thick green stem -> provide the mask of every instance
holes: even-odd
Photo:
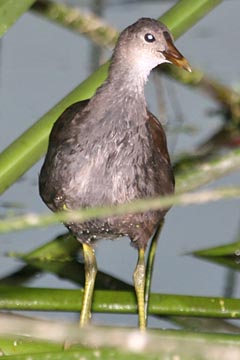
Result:
[[[27,11],[34,2],[36,0],[22,0],[18,1],[14,0],[1,0],[0,3],[0,37],[15,23],[22,14]]]
[[[77,87],[41,118],[0,154],[0,193],[2,193],[35,163],[37,162],[46,150],[48,140],[48,136],[53,123],[64,110],[71,104],[80,100],[91,97],[96,89],[104,80],[107,74],[107,64],[103,65],[86,80]]]
[[[175,38],[177,38],[185,32],[195,24],[215,7],[220,4],[223,0],[196,0],[192,1],[186,0],[179,0],[174,6],[161,17],[161,21],[167,25],[171,30]]]
[[[54,289],[0,286],[0,309],[7,310],[55,311],[79,312],[82,303],[83,291],[77,290]],[[149,313],[157,315],[201,316],[206,317],[229,318],[240,318],[240,300],[236,299],[212,297],[204,297],[181,295],[155,294],[151,294],[149,305]],[[95,290],[92,308],[93,312],[110,313],[136,313],[137,309],[136,300],[134,292],[121,291]]]

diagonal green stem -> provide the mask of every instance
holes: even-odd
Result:
[[[192,1],[186,0],[179,0],[174,6],[161,17],[161,21],[167,25],[171,30],[175,38],[177,38],[180,36],[195,24],[209,12],[215,7],[220,4],[223,0],[196,0]]]
[[[0,3],[0,37],[15,23],[22,14],[27,11],[34,2],[36,0],[22,0],[18,1],[14,0],[1,0]]]
[[[107,71],[107,64],[104,65],[95,72],[85,81],[78,86],[32,126],[0,154],[0,193],[2,193],[35,163],[40,159],[47,147],[48,137],[50,131],[53,123],[64,110],[71,104],[80,100],[91,97],[93,94],[95,89],[103,82],[106,77]]]

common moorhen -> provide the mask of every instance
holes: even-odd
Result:
[[[98,89],[91,99],[75,103],[66,109],[53,126],[50,136],[47,154],[40,174],[39,183],[40,195],[48,207],[54,212],[65,210],[126,203],[138,199],[170,194],[174,192],[174,178],[169,157],[165,133],[157,118],[147,109],[144,91],[144,86],[151,70],[162,63],[172,63],[191,72],[188,62],[174,46],[173,37],[165,25],[153,19],[142,18],[125,29],[120,35],[112,56],[107,80]],[[91,313],[91,306],[97,267],[93,246],[93,242],[99,238],[118,238],[123,235],[127,235],[138,250],[138,262],[133,275],[138,304],[140,329],[145,329],[146,325],[144,299],[145,273],[145,250],[149,240],[161,223],[168,209],[155,211],[90,220],[83,223],[70,222],[65,224],[82,244],[85,263],[85,287],[80,322],[81,327],[88,323]]]

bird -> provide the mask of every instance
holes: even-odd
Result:
[[[174,176],[168,151],[165,132],[157,118],[148,110],[144,93],[145,84],[152,69],[163,63],[170,63],[191,72],[190,64],[175,46],[172,34],[164,24],[152,18],[141,18],[121,32],[111,58],[107,79],[96,91],[92,98],[74,103],[63,112],[54,124],[50,134],[47,152],[39,177],[39,192],[42,199],[53,212],[67,211],[81,208],[85,209],[97,206],[110,206],[132,202],[137,199],[168,195],[174,193]],[[132,245],[138,250],[138,260],[133,274],[139,317],[139,329],[146,330],[146,309],[144,303],[145,273],[145,250],[150,239],[162,223],[168,209],[162,208],[157,210],[131,214],[112,216],[102,219],[93,219],[83,222],[69,221],[65,225],[82,245],[85,270],[85,281],[80,322],[80,328],[89,324],[97,267],[94,245],[97,240],[102,238],[113,239],[128,236]]]

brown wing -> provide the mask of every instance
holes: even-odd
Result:
[[[169,191],[167,191],[167,193],[171,193],[174,189],[175,181],[173,172],[167,146],[167,141],[164,129],[158,119],[148,110],[148,119],[149,127],[153,141],[153,148],[154,148],[157,155],[167,166],[168,170],[168,174],[166,175],[170,178],[169,187]]]
[[[65,202],[63,195],[62,197],[61,189],[63,185],[61,184],[64,167],[64,161],[61,165],[57,164],[59,154],[65,154],[61,147],[65,147],[65,151],[71,151],[71,146],[68,146],[69,139],[74,139],[76,132],[76,127],[72,125],[78,120],[83,110],[90,100],[85,100],[73,104],[66,109],[54,124],[50,134],[48,149],[39,177],[39,191],[43,200],[52,211],[60,210]]]
[[[78,102],[77,102],[71,105],[62,113],[53,126],[49,139],[49,144],[54,144],[54,146],[59,143],[63,143],[67,138],[71,138],[71,132],[75,132],[75,127],[73,127],[71,123],[76,120],[76,119],[88,103],[89,99]]]

